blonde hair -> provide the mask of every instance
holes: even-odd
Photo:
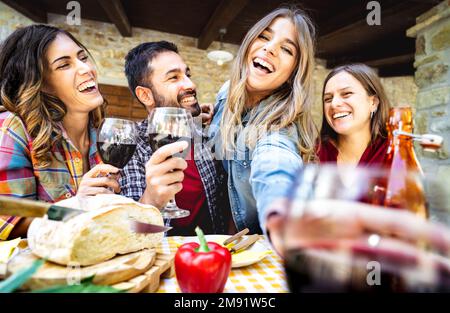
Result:
[[[33,158],[36,159],[39,167],[46,167],[50,164],[52,147],[62,142],[62,131],[58,125],[66,114],[66,106],[60,99],[42,91],[44,84],[44,71],[47,64],[46,53],[49,46],[55,39],[58,34],[66,35],[89,54],[88,50],[75,38],[68,32],[52,26],[44,25],[32,25],[27,27],[16,29],[2,44],[0,50],[0,94],[1,104],[9,111],[18,115],[23,121],[33,140]],[[103,117],[104,109],[104,105],[95,109],[89,113],[89,119],[94,127],[98,127]]]
[[[253,108],[246,129],[246,144],[253,148],[266,132],[277,131],[296,124],[299,137],[298,148],[304,160],[309,161],[314,159],[314,144],[318,131],[312,117],[311,111],[313,103],[313,93],[312,78],[314,67],[314,43],[315,29],[310,19],[302,10],[294,8],[279,8],[265,16],[250,29],[243,40],[232,68],[232,71],[226,104],[221,122],[222,138],[224,152],[236,150],[236,137],[244,128],[242,124],[242,116],[245,111],[249,96],[246,89],[248,73],[247,59],[250,47],[260,34],[277,18],[288,18],[293,24],[297,34],[296,39],[299,52],[297,62],[290,78],[281,86],[271,94],[268,105],[257,112],[257,106]]]

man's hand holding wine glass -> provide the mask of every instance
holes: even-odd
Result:
[[[193,123],[191,113],[184,108],[170,107],[156,107],[149,113],[147,130],[148,140],[153,153],[146,167],[146,189],[143,196],[147,196],[153,198],[150,194],[163,196],[153,200],[153,205],[158,206],[166,202],[166,196],[173,193],[173,197],[169,199],[166,206],[161,209],[161,213],[167,224],[170,223],[170,219],[186,217],[190,215],[190,211],[178,207],[174,197],[177,192],[181,191],[184,174],[179,172],[187,169],[187,163],[181,161],[181,158],[185,158],[191,150],[192,132]],[[175,143],[179,143],[166,150],[161,148]],[[156,165],[163,163],[164,164],[155,168],[151,165]],[[168,160],[172,158],[176,159],[174,161]]]
[[[187,162],[182,158],[172,156],[188,148],[189,144],[185,141],[181,141],[163,146],[154,152],[152,156],[146,164],[146,182],[147,186],[141,199],[140,202],[154,205],[159,208],[163,208],[170,199],[174,198],[175,194],[182,190],[182,182],[184,178],[183,170],[185,170],[187,166]]]

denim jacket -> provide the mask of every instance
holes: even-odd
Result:
[[[216,101],[214,116],[209,129],[209,135],[216,159],[222,159],[224,167],[228,174],[228,190],[233,219],[238,230],[249,228],[251,233],[265,233],[266,208],[276,199],[287,195],[298,172],[302,168],[303,164],[297,147],[298,137],[296,126],[292,126],[277,132],[269,132],[258,141],[252,150],[247,146],[241,133],[237,135],[236,150],[223,157],[221,139],[220,124],[228,92],[228,86],[226,82],[219,92]],[[260,103],[257,110],[261,109],[269,101],[265,100]],[[243,117],[243,123],[249,120],[249,113]]]

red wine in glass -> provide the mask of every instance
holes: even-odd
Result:
[[[129,120],[117,118],[105,118],[102,123],[98,131],[97,145],[97,149],[103,162],[114,166],[121,169],[127,164],[135,152],[137,143],[137,130],[135,122]]]
[[[164,146],[168,144],[174,143],[180,141],[184,141],[188,142],[189,146],[181,152],[173,155],[175,157],[187,158],[186,157],[187,154],[190,150],[191,137],[181,136],[174,136],[170,134],[165,134],[151,133],[148,135],[149,141],[149,143],[152,149],[152,151],[155,151]]]
[[[114,166],[121,169],[126,165],[133,155],[136,149],[136,144],[112,143],[97,141],[97,149],[103,162]]]

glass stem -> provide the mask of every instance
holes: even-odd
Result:
[[[175,201],[175,198],[171,198],[173,199],[170,199],[165,208],[167,210],[176,210],[178,209],[177,205]]]

